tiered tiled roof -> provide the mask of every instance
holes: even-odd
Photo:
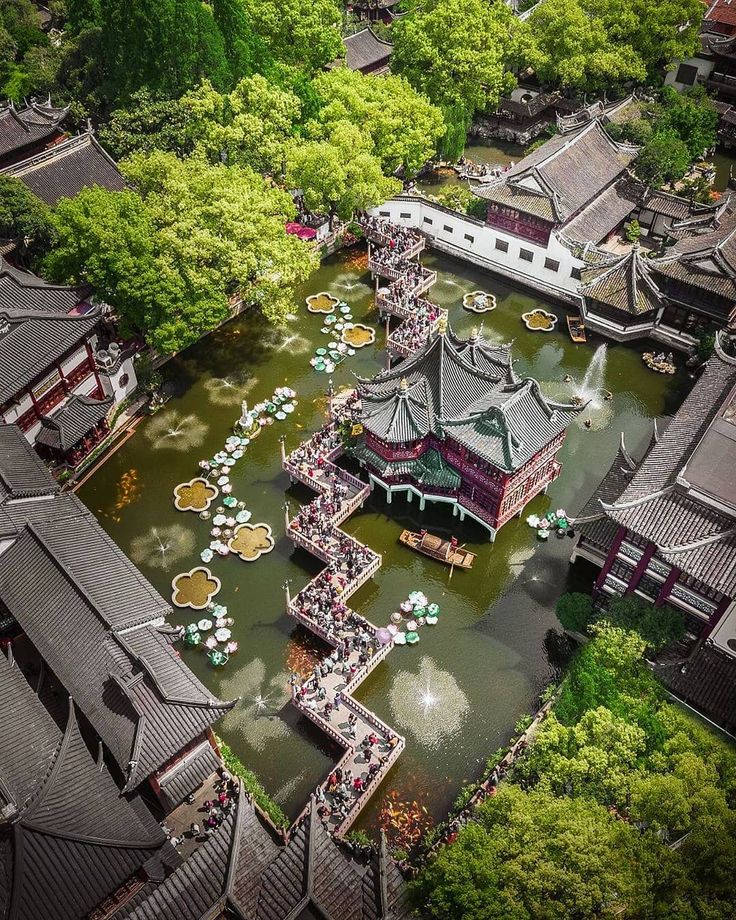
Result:
[[[343,39],[345,50],[345,62],[347,67],[354,71],[372,71],[380,67],[387,67],[393,46],[390,42],[383,41],[377,37],[370,27],[367,27]]]
[[[666,256],[651,261],[650,270],[663,278],[666,292],[666,280],[682,283],[693,289],[717,295],[731,304],[736,300],[736,209],[728,206],[721,210],[705,229],[685,234],[668,250]]]
[[[3,174],[18,178],[35,194],[49,205],[56,205],[61,197],[74,197],[84,188],[100,186],[111,191],[119,191],[125,188],[125,181],[114,161],[98,143],[92,133],[88,132],[57,144],[45,151],[2,170]]]
[[[713,505],[704,502],[689,492],[677,479],[736,383],[736,359],[727,355],[717,342],[716,353],[664,433],[649,451],[631,480],[617,499],[600,504],[610,519],[657,545],[659,556],[728,597],[736,594],[736,520]]]
[[[18,431],[15,427],[0,425],[0,508],[6,499],[16,499],[52,495],[59,491],[59,485],[46,468],[39,464],[39,457],[24,437],[18,437]],[[9,520],[5,527],[10,529],[11,534],[16,530]],[[0,528],[0,536],[4,532]]]
[[[0,163],[10,162],[13,158],[34,145],[38,145],[50,140],[59,133],[60,126],[68,112],[68,108],[56,108],[50,105],[34,102],[18,110],[12,102],[0,109]]]
[[[202,846],[172,875],[131,911],[115,915],[115,920],[201,920],[228,915],[246,920],[290,920],[316,914],[324,920],[401,920],[408,915],[404,880],[383,844],[378,855],[367,862],[353,858],[322,826],[313,803],[309,813],[286,845],[279,841],[263,823],[244,793],[238,797],[237,816],[230,815],[209,841]]]
[[[37,377],[89,334],[99,321],[99,309],[85,302],[83,291],[77,288],[50,284],[35,276],[3,264],[0,268],[0,404],[12,399]]]
[[[86,396],[72,395],[60,410],[42,419],[42,427],[36,438],[37,442],[63,452],[70,450],[95,425],[104,420],[113,403],[112,396],[102,399],[96,399]]]
[[[644,184],[625,174],[606,189],[597,198],[566,226],[565,233],[569,238],[583,242],[591,241],[597,243],[606,237],[625,220],[639,204],[645,192]]]
[[[638,245],[634,245],[629,252],[619,257],[612,258],[609,264],[598,265],[584,269],[581,276],[583,284],[580,291],[588,301],[595,301],[633,315],[641,315],[658,309],[662,303],[662,296],[651,274],[648,266],[650,261],[644,258]]]
[[[736,656],[730,655],[707,642],[687,661],[656,663],[654,671],[677,698],[681,699],[715,721],[731,734],[736,734]]]
[[[474,190],[479,197],[538,216],[555,223],[563,223],[580,212],[621,176],[636,155],[636,149],[614,143],[605,132],[598,121],[594,121],[573,134],[555,136],[506,172],[498,183],[491,183]]]
[[[440,438],[446,435],[467,446],[475,453],[505,470],[516,469],[565,428],[580,410],[578,406],[551,403],[545,400],[536,382],[531,380],[518,381],[513,370],[509,347],[493,345],[476,333],[468,340],[461,340],[448,329],[431,340],[393,371],[383,372],[371,381],[360,381],[363,428],[382,441],[402,444],[421,439],[431,432]]]
[[[56,678],[71,695],[112,754],[130,789],[136,786],[192,742],[232,705],[215,699],[180,660],[171,646],[172,631],[158,626],[171,609],[101,528],[88,510],[69,492],[46,500],[0,503],[0,537],[13,543],[0,554],[0,603],[13,616]],[[46,471],[37,458],[37,487],[52,496],[56,486],[49,486]],[[0,442],[25,439],[19,429],[9,426],[1,430]],[[32,474],[30,467],[23,478],[26,491]]]
[[[162,848],[172,850],[159,826],[143,809],[135,808],[123,797],[104,766],[95,763],[80,733],[72,701],[63,735],[17,668],[0,654],[0,693],[4,702],[0,710],[0,795],[6,802],[5,813],[11,823],[0,831],[0,847],[6,854],[7,874],[0,875],[0,916],[5,920],[67,920],[84,917],[153,859],[159,859]]]

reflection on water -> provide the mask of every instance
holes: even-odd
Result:
[[[461,730],[464,719],[470,708],[469,700],[451,673],[440,668],[434,658],[423,656],[416,671],[401,671],[395,676],[390,692],[390,703],[394,723],[400,732],[407,734],[426,747],[437,747],[447,742]]]
[[[215,377],[205,381],[204,385],[209,401],[218,406],[238,406],[259,381],[254,377],[240,380],[233,376]]]
[[[167,570],[176,562],[188,556],[194,551],[196,540],[194,532],[179,524],[173,524],[162,527],[151,527],[148,532],[133,539],[130,546],[130,557],[137,564],[141,566],[146,565],[156,568]]]
[[[177,571],[197,565],[207,525],[172,508],[172,489],[198,473],[197,461],[220,450],[237,414],[236,395],[246,386],[249,404],[268,398],[276,386],[291,385],[298,393],[297,409],[278,429],[266,429],[232,470],[233,493],[246,501],[255,521],[267,521],[274,527],[275,551],[250,565],[232,557],[213,559],[213,570],[223,582],[218,599],[234,618],[233,635],[241,649],[224,668],[212,669],[200,651],[181,651],[185,661],[220,699],[241,699],[215,729],[272,792],[279,791],[286,811],[293,817],[337,758],[324,737],[289,706],[288,674],[310,671],[318,650],[285,615],[283,582],[290,578],[295,593],[319,570],[319,563],[285,539],[282,510],[285,497],[294,506],[313,497],[307,489],[291,485],[281,470],[278,434],[284,433],[288,450],[324,421],[328,378],[308,367],[309,351],[325,344],[321,317],[307,314],[304,297],[325,289],[347,301],[357,321],[377,326],[364,248],[325,261],[293,299],[294,324],[286,331],[272,329],[256,314],[243,315],[169,362],[162,370],[172,399],[157,415],[142,421],[137,432],[84,485],[79,493],[124,551],[139,556],[142,571],[165,597],[170,595],[171,572],[160,565],[185,548],[172,537],[174,525],[193,531],[198,543],[177,561]],[[424,807],[440,819],[464,780],[477,776],[490,753],[508,738],[519,715],[534,709],[540,691],[555,673],[560,651],[547,634],[558,627],[553,610],[555,599],[569,582],[571,539],[540,546],[523,520],[508,522],[493,545],[479,526],[453,518],[448,505],[428,505],[424,513],[398,495],[389,507],[379,489],[344,528],[383,555],[383,568],[351,600],[351,606],[379,625],[412,590],[421,589],[442,607],[439,624],[421,630],[421,644],[394,651],[359,688],[359,699],[408,738],[407,748],[360,819],[359,826],[376,829],[381,803],[393,789],[407,816]],[[512,341],[517,374],[538,378],[549,396],[568,400],[573,391],[564,378],[582,382],[601,340],[592,335],[588,345],[573,345],[566,334],[563,309],[505,284],[503,279],[429,252],[421,260],[439,274],[431,298],[449,310],[453,329],[464,336],[480,323],[460,305],[463,294],[480,288],[496,295],[498,307],[484,318],[484,333],[498,342]],[[610,465],[624,429],[628,448],[635,453],[650,441],[652,419],[672,410],[681,379],[650,373],[643,365],[640,348],[609,344],[601,385],[615,396],[598,409],[600,424],[588,430],[572,425],[560,455],[563,476],[528,507],[526,514],[562,507],[577,513]],[[478,555],[472,571],[449,574],[447,568],[402,546],[397,540],[404,526],[457,537]],[[385,360],[380,340],[336,367],[333,377],[336,391],[376,372]],[[557,331],[544,335],[526,331],[520,314],[540,306],[559,315]],[[290,333],[310,343],[306,354],[281,345]]]
[[[203,444],[209,427],[194,414],[183,415],[175,410],[160,410],[151,420],[144,429],[145,436],[151,444],[154,449],[171,449],[179,451],[186,451]]]
[[[290,697],[287,671],[282,671],[267,677],[266,666],[262,659],[256,658],[238,670],[229,670],[220,684],[220,696],[230,699],[240,696],[235,706],[222,720],[222,728],[239,735],[242,742],[262,753],[273,740],[289,735],[288,725],[280,718],[279,713]]]

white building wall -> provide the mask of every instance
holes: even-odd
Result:
[[[699,57],[692,57],[676,63],[671,70],[667,71],[665,78],[665,85],[671,86],[679,92],[693,88],[693,86],[698,84],[699,80],[709,77],[713,71],[715,66],[713,60]],[[684,83],[677,80],[679,68],[681,63],[697,68],[697,75],[694,83]]]
[[[137,379],[132,356],[122,361],[116,370],[109,371],[99,367],[98,371],[103,391],[105,396],[113,395],[116,405],[134,391],[137,385]]]
[[[577,307],[581,301],[578,291],[579,281],[573,277],[573,269],[583,267],[583,261],[577,258],[552,235],[546,247],[490,226],[480,221],[414,196],[393,199],[372,210],[372,214],[389,219],[398,224],[419,230],[428,237],[433,248],[498,274],[510,280],[532,288],[547,296],[561,299]],[[532,262],[520,258],[521,249],[532,253]],[[548,258],[560,264],[557,270],[544,264]]]

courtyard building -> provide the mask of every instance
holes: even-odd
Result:
[[[576,518],[580,536],[571,560],[582,557],[601,567],[594,590],[605,597],[634,594],[658,606],[667,604],[681,611],[695,643],[687,661],[679,661],[669,676],[681,695],[732,732],[736,729],[736,483],[733,472],[736,461],[736,364],[731,341],[722,335],[716,343],[716,350],[696,384],[663,433],[655,428],[649,448],[638,462],[627,451],[623,437],[617,456],[600,486]]]
[[[51,284],[4,261],[0,266],[0,423],[16,424],[45,458],[55,463],[76,467],[109,433],[109,417],[114,408],[134,390],[137,384],[134,366],[135,343],[120,340],[106,317],[103,305],[93,302],[87,289]]]
[[[0,108],[0,171],[21,160],[45,150],[59,142],[64,136],[63,123],[68,114],[68,107],[52,107],[50,98],[45,104],[34,101],[19,108],[12,101]]]
[[[548,402],[535,379],[519,379],[513,369],[510,347],[494,345],[475,331],[468,340],[459,339],[443,320],[436,336],[394,369],[359,383],[361,434],[354,452],[372,482],[385,490],[389,503],[396,492],[405,492],[408,500],[417,495],[422,510],[426,501],[450,504],[462,521],[467,516],[483,525],[494,539],[498,530],[558,476],[562,467],[556,458],[564,440],[566,428],[581,411],[581,405]]]

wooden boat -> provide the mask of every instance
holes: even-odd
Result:
[[[470,552],[461,547],[453,547],[451,541],[442,539],[434,534],[413,532],[405,529],[399,537],[400,542],[421,553],[446,564],[463,569],[470,569],[477,555]]]
[[[568,331],[573,342],[578,343],[586,343],[586,333],[584,324],[582,320],[579,316],[575,316],[568,314],[566,318],[567,320]]]

